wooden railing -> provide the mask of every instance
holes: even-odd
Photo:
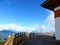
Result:
[[[12,36],[9,35],[7,40],[5,44],[3,45],[16,45],[20,44],[25,40],[28,38],[29,38],[30,33],[23,33],[25,32],[21,33],[12,34]]]
[[[15,38],[14,34],[12,34],[12,36],[9,35],[7,40],[5,44],[3,45],[13,45],[14,38]]]

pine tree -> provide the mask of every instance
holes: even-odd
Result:
[[[0,35],[0,43],[1,41],[1,33]]]
[[[7,38],[5,36],[4,40],[6,43]]]
[[[1,33],[0,35],[0,41],[1,39]]]

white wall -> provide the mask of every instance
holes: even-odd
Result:
[[[56,17],[55,20],[55,25],[56,37],[57,40],[60,40],[60,17]]]

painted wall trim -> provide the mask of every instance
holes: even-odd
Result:
[[[59,6],[55,8],[54,11],[60,10],[60,6]]]

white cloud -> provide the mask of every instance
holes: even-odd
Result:
[[[44,25],[41,26],[43,32],[45,33],[46,31],[46,26]]]
[[[35,26],[33,27],[28,27],[20,25],[14,24],[15,23],[11,23],[9,24],[3,24],[5,25],[1,24],[0,25],[0,30],[10,30],[15,31],[15,30],[19,32],[19,31],[21,32],[25,31],[23,32],[32,32],[33,31],[42,32],[42,26],[41,28],[39,24],[35,24]],[[44,28],[44,27],[43,26],[43,28]]]
[[[47,17],[45,21],[46,21],[47,25],[46,26],[46,31],[50,32],[51,31],[55,31],[55,25],[54,14],[53,12],[50,12],[49,16]]]
[[[0,30],[2,30],[3,26],[3,25],[0,24]]]
[[[48,16],[45,20],[46,24],[43,25],[35,24],[35,27],[38,32],[45,32],[43,33],[48,32],[55,31],[55,22],[54,17],[54,13],[51,11]]]
[[[35,28],[37,31],[38,32],[44,32],[45,28],[45,26],[43,25],[35,24]]]
[[[37,30],[41,30],[41,28],[39,24],[35,24],[36,31]]]
[[[27,27],[26,30],[27,32],[31,32],[36,30],[35,27]]]
[[[12,23],[10,24],[3,24],[5,25],[1,24],[0,25],[0,31],[3,30],[10,30],[15,31],[15,30],[19,32],[20,31],[21,32],[25,31],[23,32],[31,32],[35,30],[35,28],[33,27],[26,27],[21,25],[17,25],[17,24]]]

